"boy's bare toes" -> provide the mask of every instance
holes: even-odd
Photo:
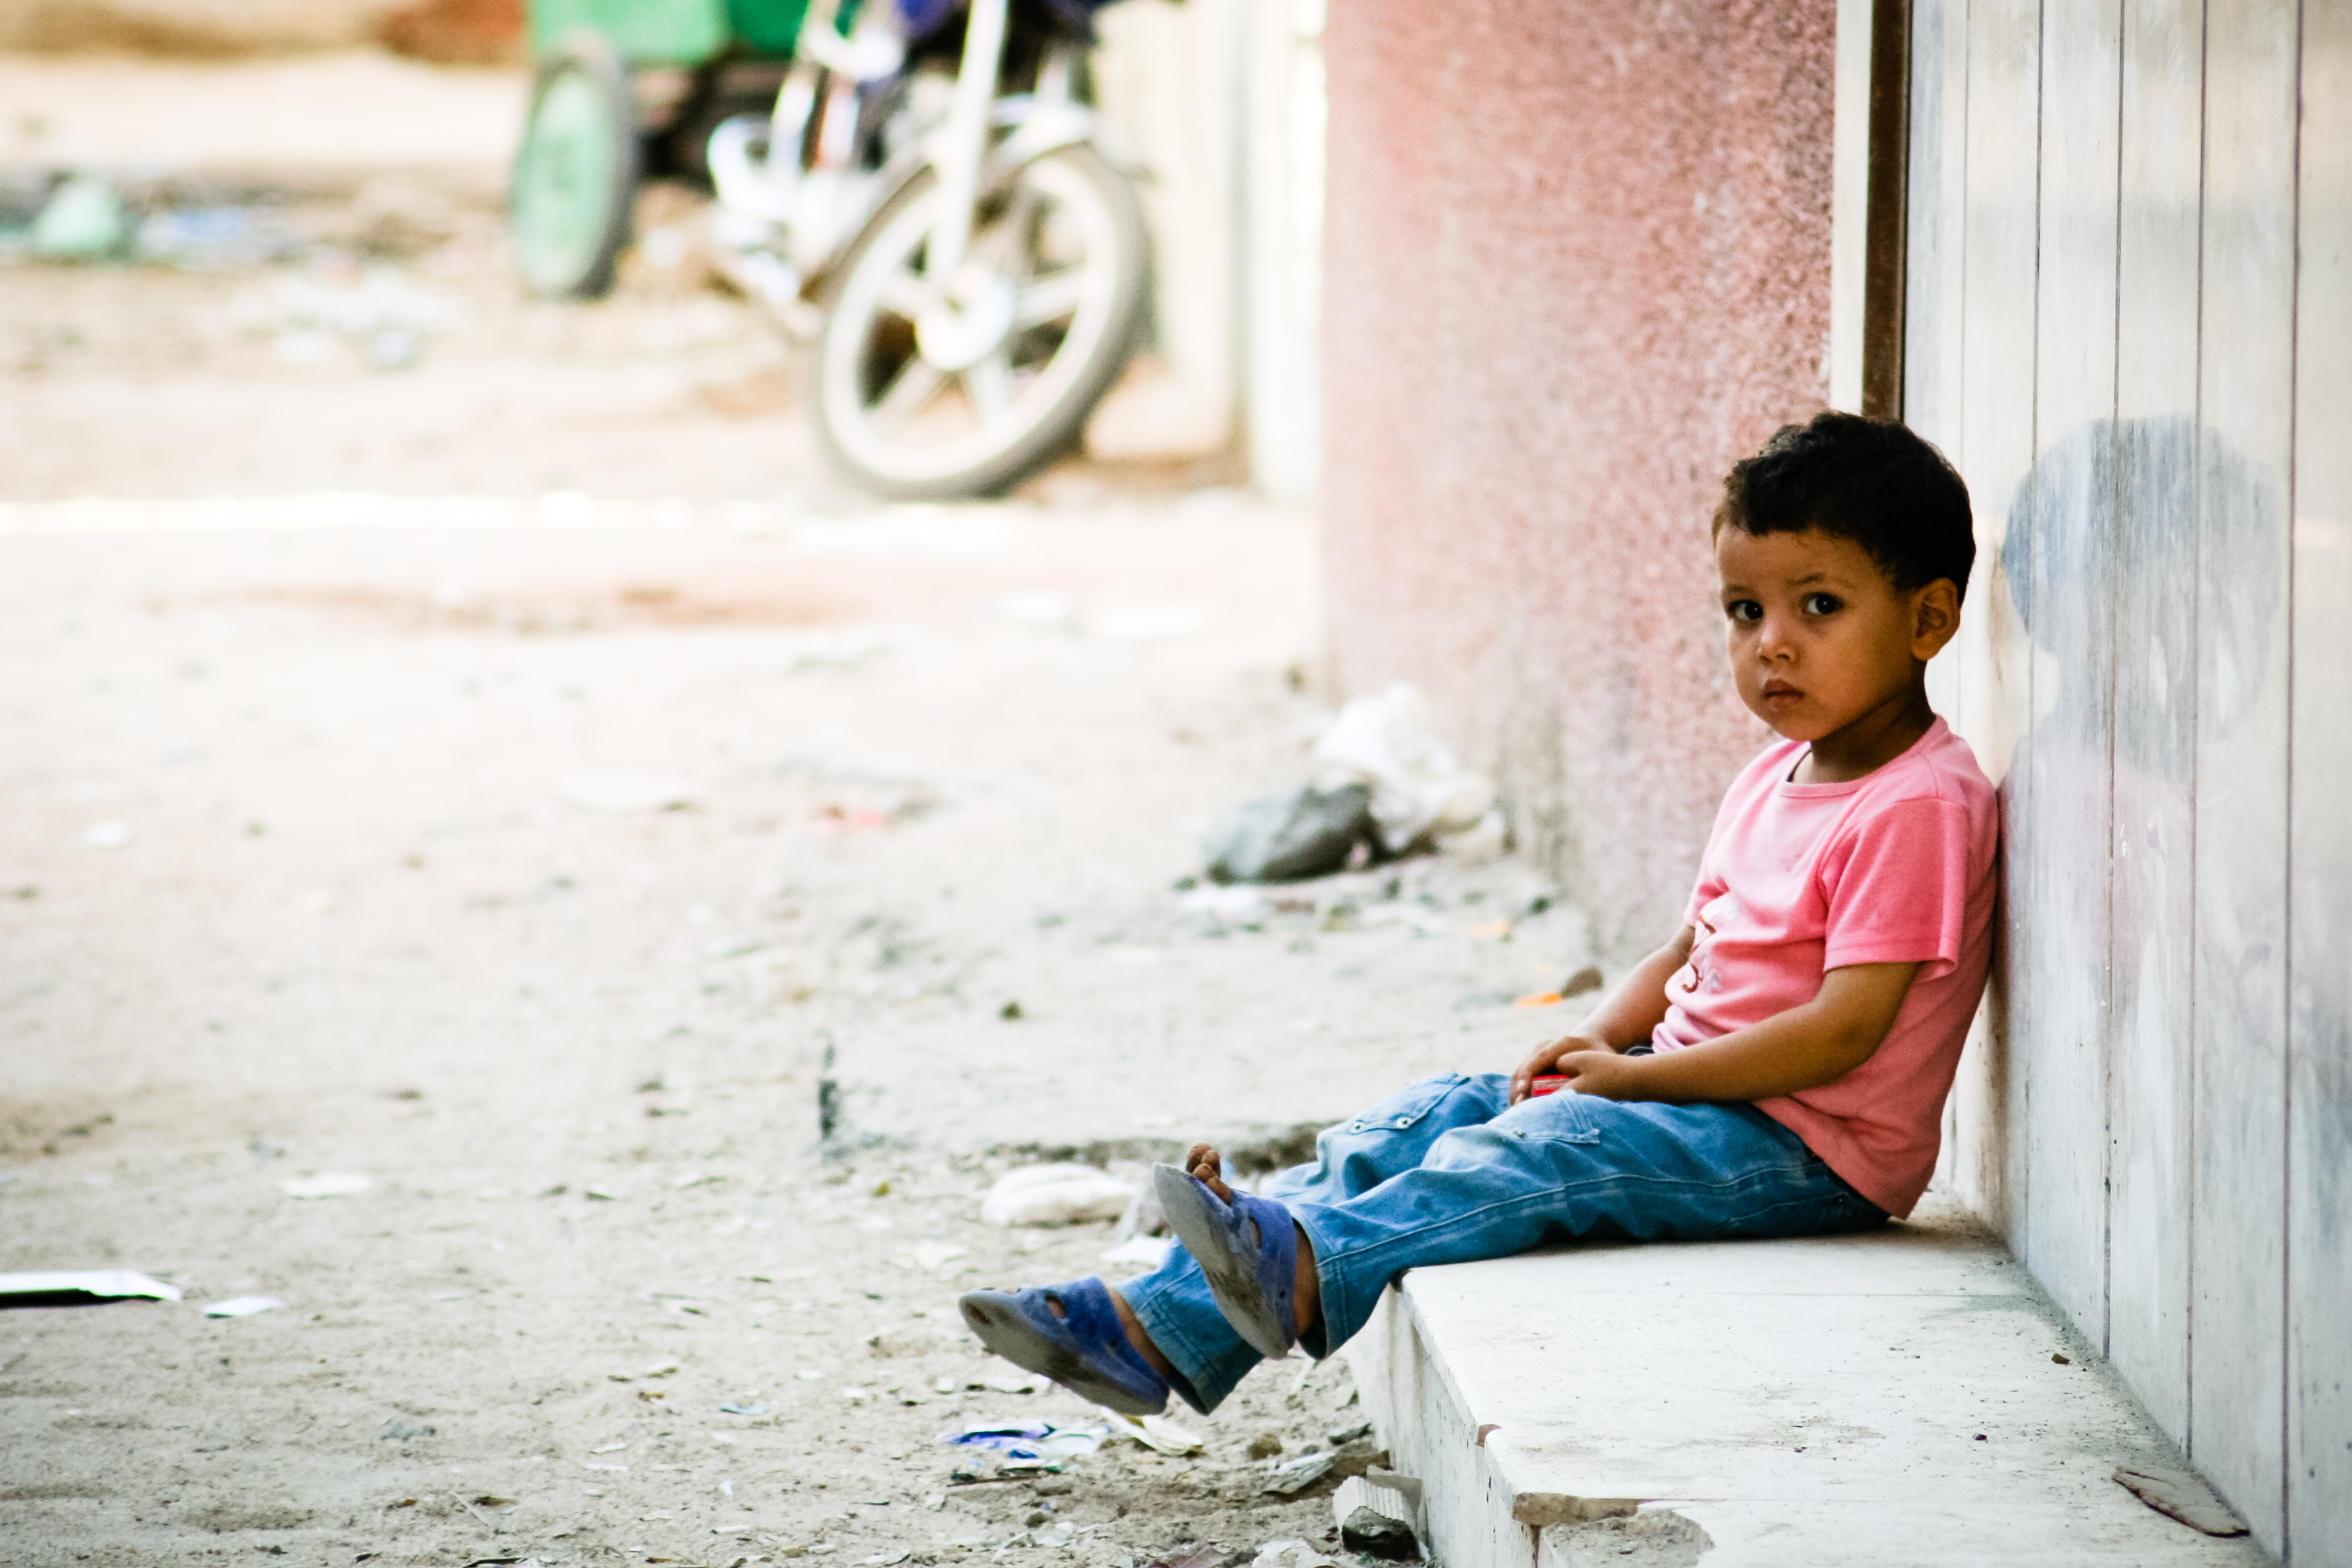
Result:
[[[1222,1201],[1231,1203],[1232,1191],[1222,1179],[1222,1157],[1218,1151],[1206,1144],[1195,1145],[1188,1155],[1188,1173],[1207,1186]]]

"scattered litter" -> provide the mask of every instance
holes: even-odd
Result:
[[[1365,841],[1374,830],[1372,789],[1361,782],[1347,782],[1327,790],[1306,785],[1286,792],[1254,798],[1224,810],[1212,822],[1202,840],[1205,874],[1215,883],[1290,882],[1322,876],[1343,869],[1359,843]]]
[[[1121,1242],[1139,1237],[1168,1236],[1170,1228],[1154,1186],[1148,1183],[1140,1187],[1134,1200],[1121,1215],[1114,1230],[1114,1238]],[[1139,1124],[1163,1127],[1173,1126],[1177,1119],[1171,1116],[1147,1118],[1139,1116],[1130,1119]]]
[[[0,1274],[0,1303],[14,1306],[82,1304],[89,1301],[138,1298],[176,1301],[183,1298],[178,1287],[134,1271],[120,1270]]]
[[[459,326],[466,312],[456,300],[417,287],[395,267],[379,266],[354,283],[331,283],[293,274],[280,274],[268,287],[240,297],[232,306],[233,314],[247,329],[271,335],[278,358],[290,364],[318,364],[331,361],[341,353],[338,340],[355,347],[373,368],[384,371],[412,369],[421,358],[426,336]]]
[[[2247,1526],[2223,1503],[2200,1477],[2192,1472],[2158,1467],[2118,1466],[2111,1478],[2141,1500],[2147,1506],[2210,1536],[2227,1537],[2247,1534]]]
[[[85,844],[91,848],[110,851],[127,846],[132,839],[132,830],[128,823],[119,821],[105,821],[90,824],[85,829],[83,836]]]
[[[928,1494],[923,1500],[923,1505],[926,1510],[933,1511],[940,1511],[943,1510],[948,1496],[943,1490]]]
[[[1400,854],[1418,841],[1443,840],[1480,826],[1494,810],[1494,789],[1486,777],[1463,769],[1432,728],[1423,699],[1414,687],[1400,682],[1380,694],[1358,697],[1347,705],[1313,748],[1313,782],[1328,789],[1351,782],[1370,787],[1370,812],[1381,844],[1390,854]]]
[[[911,1555],[911,1551],[901,1550],[895,1552],[877,1552],[861,1560],[864,1568],[889,1568],[893,1565],[906,1563]]]
[[[215,1302],[203,1309],[207,1318],[226,1318],[253,1315],[277,1309],[285,1304],[280,1299],[264,1296],[241,1296]]]
[[[1333,1495],[1333,1516],[1345,1548],[1391,1561],[1407,1561],[1423,1555],[1418,1540],[1425,1531],[1422,1505],[1423,1486],[1418,1479],[1381,1469],[1343,1480]]]
[[[769,1414],[769,1407],[763,1405],[731,1403],[722,1404],[719,1407],[720,1413],[742,1416],[760,1416]]]
[[[283,1179],[278,1184],[283,1193],[299,1199],[320,1199],[355,1195],[373,1186],[373,1178],[365,1174],[324,1172]]]
[[[1164,1265],[1176,1239],[1171,1237],[1135,1236],[1100,1253],[1101,1261],[1134,1265],[1148,1270],[1156,1270]]]
[[[61,181],[50,193],[35,220],[29,236],[29,249],[37,256],[62,259],[93,259],[121,250],[131,237],[131,225],[120,193],[108,181],[90,175],[75,175]]]
[[[583,1187],[583,1196],[586,1198],[598,1201],[620,1201],[622,1194],[603,1186],[591,1185]]]
[[[974,1386],[1009,1395],[1024,1395],[1044,1393],[1052,1387],[1051,1380],[1040,1374],[1025,1373],[1021,1375],[987,1377],[978,1381]]]
[[[1280,1496],[1288,1496],[1303,1490],[1323,1478],[1333,1468],[1333,1456],[1327,1453],[1312,1453],[1276,1465],[1260,1489],[1262,1492]]]
[[[1253,929],[1263,925],[1276,911],[1276,902],[1257,887],[1249,885],[1221,885],[1213,883],[1188,890],[1178,901],[1179,908],[1190,915],[1202,916],[1212,926]]]
[[[802,1368],[794,1374],[798,1379],[804,1381],[814,1381],[822,1380],[826,1375],[824,1371],[814,1368]]]
[[[296,256],[305,246],[305,235],[281,215],[264,209],[228,205],[163,210],[149,214],[138,225],[134,244],[140,258],[191,270],[211,270],[252,267]]]
[[[407,1441],[416,1438],[434,1437],[437,1429],[430,1425],[413,1424],[395,1419],[386,1425],[379,1434],[379,1440]]]
[[[652,1364],[641,1370],[638,1375],[648,1378],[670,1376],[680,1369],[680,1363],[674,1360]]]
[[[700,786],[684,779],[624,776],[604,777],[575,777],[563,779],[556,786],[556,794],[569,803],[588,810],[613,814],[629,814],[691,810],[699,802]]]
[[[581,1468],[587,1470],[619,1472],[625,1472],[630,1469],[626,1463],[606,1462],[584,1462]]]
[[[603,1454],[624,1451],[629,1447],[627,1441],[617,1441],[591,1448],[591,1453]]]
[[[1201,1452],[1204,1447],[1204,1438],[1161,1416],[1134,1416],[1103,1408],[1099,1411],[1116,1434],[1128,1437],[1146,1448],[1166,1455],[1180,1457]]]
[[[1010,1426],[982,1421],[940,1434],[940,1443],[975,1451],[950,1474],[950,1483],[961,1484],[1060,1471],[1068,1460],[1094,1453],[1109,1435],[1108,1427],[1060,1427],[1045,1423],[1025,1426]]]
[[[1318,1552],[1305,1540],[1269,1541],[1260,1548],[1249,1568],[1338,1568],[1337,1560]]]
[[[1040,1227],[1118,1219],[1133,1200],[1136,1189],[1097,1167],[1074,1164],[1048,1164],[1022,1167],[1005,1174],[993,1184],[982,1201],[982,1219],[1001,1227],[1026,1226]]]
[[[1066,1546],[1076,1533],[1068,1521],[1056,1521],[1037,1531],[1034,1537],[1036,1543],[1042,1546],[1057,1547]]]
[[[1371,1422],[1365,1421],[1351,1426],[1331,1429],[1326,1434],[1328,1441],[1336,1448],[1371,1436],[1373,1428]]]

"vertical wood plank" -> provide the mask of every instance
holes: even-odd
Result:
[[[2304,17],[2295,414],[2291,811],[2291,961],[2287,1279],[2288,1430],[2286,1541],[2296,1563],[2352,1565],[2352,642],[2343,614],[2352,601],[2352,6],[2308,5]]]
[[[1961,257],[1965,158],[1966,48],[1967,0],[1914,0],[1912,21],[1905,305],[1904,421],[1956,461],[1959,460]],[[1931,672],[1948,670],[1952,660],[1941,655]]]
[[[2162,1428],[2185,1444],[2189,1427],[2189,1260],[2193,815],[2191,788],[2196,724],[2197,434],[2200,210],[2201,183],[2203,10],[2201,0],[2133,0],[2124,8],[2117,303],[2118,622],[2115,660],[2111,978],[2109,1355]]]
[[[1915,0],[1912,16],[1905,300],[1904,422],[1960,465],[1961,437],[1963,242],[1965,205],[1968,0]],[[1981,1012],[1962,1057],[1945,1110],[1935,1182],[1978,1208],[1987,1207],[1979,1165],[1987,1093],[1985,1019]],[[1928,695],[1937,711],[1958,725],[1965,711],[1960,675],[1965,642],[1957,642],[1932,662],[1927,674]],[[1980,569],[1971,588],[1979,615],[1989,597],[1990,569]]]
[[[2035,852],[2027,776],[2009,774],[2011,753],[2031,713],[2032,659],[2003,562],[2030,556],[2035,284],[2040,6],[2034,0],[1974,0],[1968,11],[1960,425],[1961,471],[1969,483],[1977,523],[1979,570],[1970,593],[1959,646],[1960,730],[2003,795],[2004,917],[1978,1074],[1968,1083],[1958,1112],[1974,1124],[1962,1132],[1982,1156],[1974,1185],[1987,1218],[2011,1235],[2026,1183],[2026,1141],[2017,1134],[2027,1092],[2016,1047],[2028,1021],[2031,995],[2013,958],[2034,938],[2019,875]]]
[[[2282,0],[2242,0],[2209,8],[2206,29],[2206,143],[2202,255],[2201,425],[2195,889],[2194,1170],[2191,1260],[2190,1453],[2273,1551],[2283,1522],[2285,936],[2289,517],[2286,503],[2293,371],[2294,166],[2298,26],[2295,6]]]
[[[2030,1174],[2017,1228],[2022,1257],[2056,1302],[2095,1343],[2105,1343],[2107,1107],[2105,1043],[2112,716],[2116,286],[2120,0],[2046,6],[2042,16],[2037,328],[2034,339],[2035,460],[2022,499],[2031,530],[2006,542],[2002,566],[2035,657],[2031,724],[2012,766],[2026,780],[2030,855],[2012,870],[2011,884],[2023,897],[2011,911],[2031,937],[2011,954],[2031,1005],[2027,1026],[2010,1044],[2031,1088],[2019,1129]]]

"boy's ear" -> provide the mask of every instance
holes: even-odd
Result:
[[[1912,655],[1923,664],[1930,660],[1947,645],[1958,631],[1960,619],[1960,601],[1956,585],[1948,579],[1937,579],[1912,593],[1913,633]]]

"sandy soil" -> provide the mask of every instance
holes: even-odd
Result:
[[[959,1332],[957,1290],[1094,1270],[1112,1228],[1003,1231],[977,1219],[987,1182],[1041,1153],[1137,1162],[1207,1131],[1266,1155],[1416,1073],[1508,1064],[1556,1016],[1507,1005],[1585,961],[1581,924],[1517,865],[1412,862],[1236,919],[1184,905],[1199,827],[1223,803],[1296,779],[1318,699],[1314,521],[1238,496],[1073,465],[988,507],[875,509],[813,467],[783,350],[741,305],[643,268],[611,303],[562,310],[515,300],[487,236],[462,217],[430,244],[217,276],[12,267],[0,280],[0,1269],[131,1267],[170,1277],[188,1301],[9,1312],[0,1320],[0,1562],[776,1562],[1147,1563],[1188,1536],[1241,1548],[1329,1528],[1327,1502],[1261,1496],[1266,1437],[1295,1452],[1353,1424],[1343,1366],[1269,1368],[1209,1420],[1201,1457],[1163,1458],[1121,1440],[1074,1466],[1071,1489],[952,1485],[940,1431],[982,1418],[1087,1420],[1066,1395],[1026,1392]],[[305,291],[398,287],[454,304],[394,370]],[[299,1201],[280,1181],[316,1171],[367,1174],[356,1196]],[[263,1316],[208,1321],[202,1303],[260,1292],[286,1303]]]

